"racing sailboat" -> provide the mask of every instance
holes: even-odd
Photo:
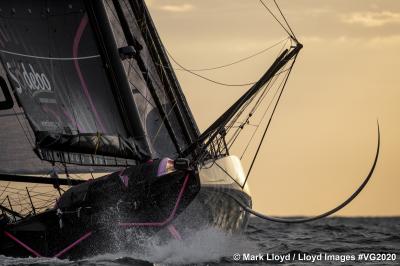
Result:
[[[113,238],[129,246],[128,233],[165,234],[177,239],[184,237],[184,231],[210,224],[229,232],[242,231],[246,226],[249,215],[244,208],[251,208],[251,196],[246,182],[258,153],[258,149],[250,166],[249,173],[245,174],[239,158],[231,152],[244,127],[249,126],[257,111],[268,98],[273,104],[266,129],[268,128],[296,58],[302,47],[288,26],[289,39],[265,73],[205,131],[200,133],[148,10],[143,0],[101,0],[35,1],[22,0],[18,1],[0,1],[0,181],[0,254],[8,256],[38,256],[72,258],[94,255],[109,250]]]

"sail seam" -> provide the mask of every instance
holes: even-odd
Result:
[[[38,59],[48,60],[63,61],[84,60],[87,59],[100,58],[100,55],[95,55],[80,57],[49,57],[37,56],[19,53],[9,51],[0,49],[0,52],[3,53],[12,55],[16,55],[18,56],[31,58]]]

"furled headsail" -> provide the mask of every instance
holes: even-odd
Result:
[[[176,157],[198,137],[198,130],[169,62],[146,7],[143,1],[114,0],[94,1],[73,0],[63,1],[31,1],[24,0],[16,2],[2,0],[0,8],[0,57],[2,65],[7,74],[1,76],[10,83],[2,86],[4,102],[0,107],[2,114],[8,117],[13,114],[26,119],[25,128],[20,130],[19,134],[24,131],[32,133],[35,151],[39,158],[46,161],[73,164],[99,166],[112,166],[129,165],[159,157]],[[14,121],[0,125],[2,132],[7,132],[12,127],[19,126]],[[13,95],[10,100],[5,99],[8,94]],[[4,145],[5,141],[0,139],[0,145]],[[21,165],[25,162],[17,160]]]

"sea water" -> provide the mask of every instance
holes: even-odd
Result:
[[[0,265],[118,265],[253,265],[259,264],[298,265],[400,265],[400,217],[386,218],[330,218],[303,224],[280,224],[268,222],[252,217],[245,233],[241,235],[229,235],[212,228],[207,228],[194,232],[181,241],[171,239],[171,241],[161,244],[156,238],[141,242],[146,245],[140,250],[123,251],[100,255],[75,261],[41,258],[11,258],[0,256]]]

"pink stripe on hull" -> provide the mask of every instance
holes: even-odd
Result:
[[[93,233],[91,231],[87,233],[71,244],[61,251],[52,257],[58,258],[65,254],[67,252],[71,249],[73,248],[81,242],[87,238]]]
[[[181,242],[182,238],[181,235],[180,235],[175,226],[171,224],[171,225],[168,226],[168,229],[171,234],[176,240],[180,240]]]
[[[6,231],[4,231],[4,235],[5,235],[17,243],[30,252],[37,257],[41,257],[43,256],[38,253],[38,252],[34,250],[30,247],[24,243],[8,232]]]
[[[186,187],[189,178],[189,174],[187,174],[184,181],[181,189],[179,193],[174,207],[167,219],[161,222],[153,222],[133,223],[119,223],[120,228],[121,227],[127,228],[134,227],[161,227],[166,225],[172,221],[175,216],[178,207]]]

